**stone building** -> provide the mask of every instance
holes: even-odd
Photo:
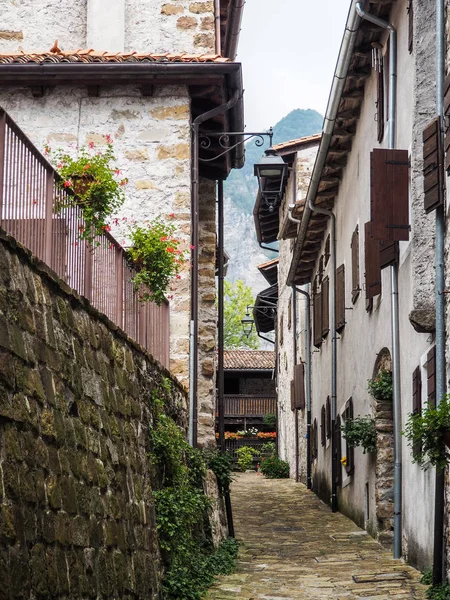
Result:
[[[214,431],[215,349],[216,322],[214,269],[216,247],[215,180],[226,178],[231,168],[243,166],[243,155],[238,149],[216,160],[217,136],[199,149],[200,163],[195,158],[201,132],[242,131],[243,111],[241,67],[234,61],[243,4],[232,0],[213,2],[209,0],[168,2],[160,0],[118,0],[112,3],[101,0],[60,1],[26,0],[3,7],[0,37],[0,106],[9,113],[37,147],[72,149],[93,142],[101,148],[108,134],[114,139],[116,158],[124,176],[129,178],[125,203],[117,217],[121,223],[131,220],[141,222],[160,215],[174,223],[186,249],[191,248],[192,260],[198,259],[198,290],[192,280],[189,260],[184,266],[180,278],[172,288],[170,327],[171,371],[185,387],[189,387],[189,369],[194,367],[194,356],[198,356],[198,392],[193,394],[198,407],[198,440],[200,444],[212,444]],[[200,341],[192,342],[197,349],[190,352],[190,322],[196,323]],[[192,300],[198,297],[198,320]],[[123,234],[113,227],[112,233],[120,240]],[[199,244],[195,243],[197,218]],[[203,114],[214,109],[205,122]]]

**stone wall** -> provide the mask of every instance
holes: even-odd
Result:
[[[104,317],[10,239],[0,234],[0,599],[20,598],[159,598],[161,571],[151,490],[148,431],[152,424],[149,408],[153,394],[164,398],[167,410],[185,429],[186,397],[182,388],[162,367]]]
[[[77,49],[92,48],[98,51],[152,53],[214,53],[215,44],[214,21],[214,5],[212,0],[179,0],[175,1],[153,0],[114,0],[124,5],[114,15],[114,20],[110,19],[111,13],[110,2],[99,0],[21,0],[21,2],[6,2],[2,8],[2,24],[0,32],[0,52],[41,52],[50,50],[56,38],[61,51],[69,51]]]

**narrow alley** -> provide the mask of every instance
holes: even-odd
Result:
[[[393,560],[391,552],[383,548],[364,531],[357,528],[354,523],[339,513],[335,514],[311,492],[290,480],[268,480],[251,472],[240,475],[233,485],[232,496],[236,535],[241,544],[240,559],[235,573],[221,578],[206,596],[207,600],[223,600],[233,598],[241,600],[278,600],[329,599],[361,600],[416,599],[425,598],[425,587],[419,583],[420,573],[403,562]]]

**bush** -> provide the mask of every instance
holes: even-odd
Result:
[[[275,442],[268,442],[264,444],[263,444],[261,448],[261,456],[265,457],[272,456],[276,455],[276,446]]]
[[[368,390],[371,395],[377,400],[382,401],[392,401],[393,395],[393,391],[392,372],[387,370],[381,370],[375,378],[368,380]]]
[[[288,478],[290,470],[288,462],[282,460],[276,456],[272,455],[273,456],[265,457],[261,460],[260,469],[264,476],[270,479],[283,478]]]
[[[264,417],[263,423],[265,431],[274,431],[276,428],[277,419],[275,414],[273,413],[267,413]]]
[[[347,419],[341,427],[341,430],[345,439],[350,447],[354,447],[361,446],[365,452],[374,453],[376,452],[376,433],[375,420],[368,416],[351,419]]]
[[[233,479],[232,472],[232,458],[229,452],[220,452],[216,449],[205,449],[203,452],[208,468],[212,470],[216,476],[221,493],[225,492],[229,487]]]
[[[245,471],[253,468],[253,456],[259,453],[253,447],[246,446],[242,446],[236,450],[236,454],[238,458],[238,466],[241,471]]]

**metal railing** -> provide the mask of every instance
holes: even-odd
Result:
[[[53,270],[58,276],[145,348],[166,367],[169,368],[169,307],[167,301],[160,306],[150,302],[140,302],[131,280],[137,272],[127,259],[126,251],[107,231],[90,242],[79,237],[85,225],[81,208],[67,201],[69,193],[58,185],[59,176],[50,164],[8,115],[0,108],[0,227],[26,247]]]
[[[261,458],[261,450],[263,445],[274,440],[263,439],[255,438],[244,438],[240,439],[229,439],[225,440],[225,451],[230,453],[233,461],[237,461],[236,450],[244,446],[251,447],[258,453],[253,456],[253,462],[259,462]]]
[[[271,397],[239,395],[224,395],[224,412],[225,416],[245,416],[263,416],[269,413],[276,414],[276,397]]]

